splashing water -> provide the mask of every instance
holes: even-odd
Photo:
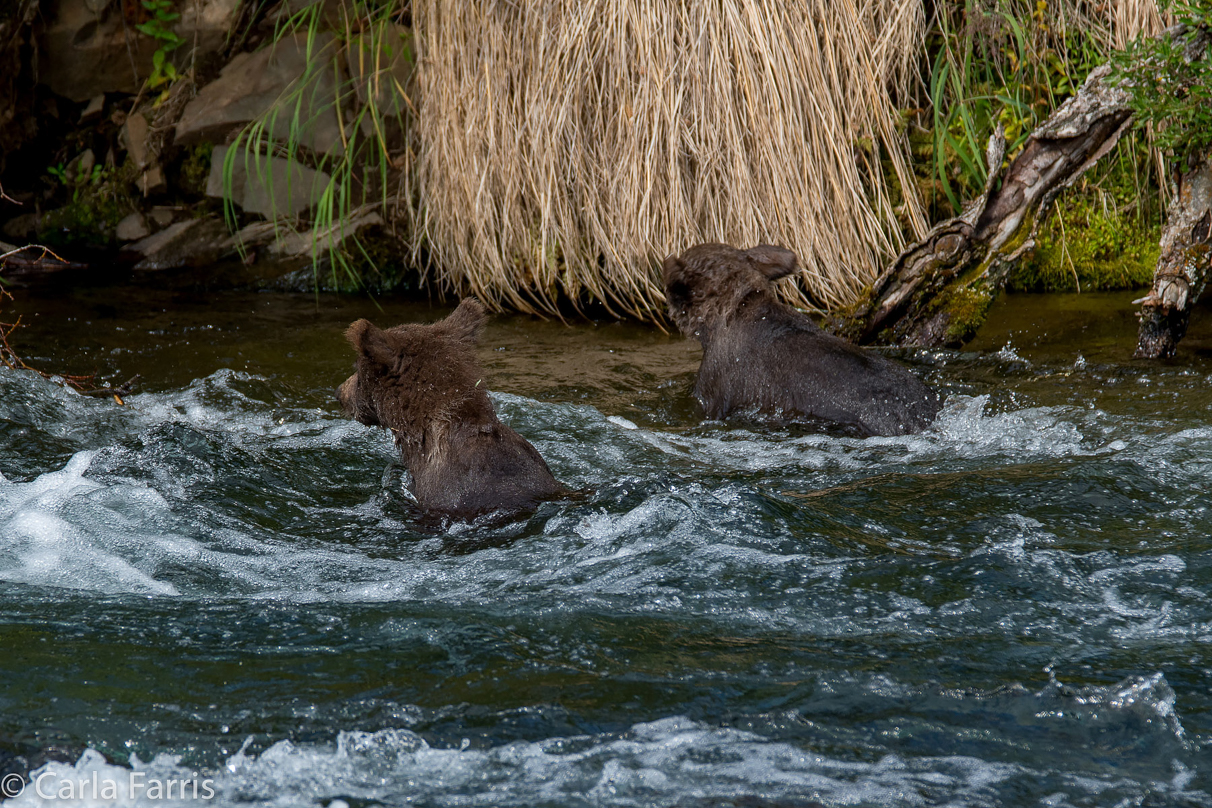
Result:
[[[916,356],[917,369],[949,392],[937,425],[917,437],[851,439],[752,424],[700,424],[687,397],[694,362],[654,336],[596,336],[619,362],[596,362],[594,379],[537,373],[510,321],[486,336],[486,370],[512,391],[493,394],[501,417],[536,444],[562,482],[589,493],[518,519],[437,524],[417,518],[389,439],[342,417],[324,392],[342,377],[340,364],[278,375],[257,367],[224,368],[130,397],[126,408],[74,394],[29,373],[0,374],[0,767],[22,757],[35,780],[5,806],[118,804],[610,806],[825,805],[1211,805],[1212,649],[1212,425],[1204,373],[1150,367],[1149,393],[1176,404],[1148,407],[1120,390],[1141,386],[1132,367],[1001,354]]]

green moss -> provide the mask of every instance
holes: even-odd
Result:
[[[965,342],[970,339],[984,322],[994,296],[982,286],[969,286],[955,290],[942,302],[941,307],[948,315],[947,342]]]
[[[125,217],[138,209],[138,204],[130,192],[130,186],[138,172],[129,159],[122,166],[114,168],[97,168],[86,177],[74,178],[69,175],[61,190],[66,196],[68,202],[42,216],[37,233],[40,242],[55,247],[82,245],[105,247],[113,244],[116,225]]]
[[[41,221],[38,233],[39,240],[46,245],[60,247],[82,244],[93,245],[108,245],[114,240],[116,224],[137,208],[129,196],[110,187],[104,187],[81,192],[65,205],[46,214]]]
[[[200,196],[204,195],[211,166],[211,161],[214,145],[210,143],[201,143],[189,149],[181,161],[177,176],[177,184],[178,188],[188,193]]]
[[[1040,230],[1033,254],[1023,259],[1008,278],[1007,287],[1013,291],[1083,291],[1130,289],[1150,286],[1159,251],[1160,223],[1155,195],[1141,199],[1135,186],[1125,177],[1117,183],[1107,181],[1067,191],[1057,200],[1054,212]]]

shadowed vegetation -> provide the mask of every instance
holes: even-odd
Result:
[[[365,266],[378,267],[350,222],[373,207],[387,214],[396,208],[399,167],[405,163],[407,90],[405,86],[412,71],[411,33],[399,23],[406,16],[404,0],[343,0],[335,4],[314,3],[278,20],[274,39],[299,35],[306,52],[306,69],[276,104],[240,132],[224,156],[223,173],[228,192],[224,210],[229,226],[235,230],[239,216],[230,194],[239,162],[250,176],[257,176],[273,197],[275,177],[270,158],[281,157],[293,164],[309,165],[320,172],[320,181],[312,191],[314,204],[308,222],[316,235],[310,243],[314,269],[318,271],[322,254],[328,255],[333,288],[378,288],[378,282],[365,279]],[[306,145],[319,117],[335,110],[341,133],[340,142],[326,152],[315,152]],[[323,78],[335,77],[336,96],[325,96]],[[297,174],[289,171],[277,182],[298,182]],[[287,219],[275,217],[275,223],[297,230]]]

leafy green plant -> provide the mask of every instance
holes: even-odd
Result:
[[[57,166],[47,166],[47,174],[59,182],[61,184],[66,186],[68,181],[65,163],[60,162]]]
[[[185,41],[173,29],[171,24],[181,17],[174,9],[173,0],[141,0],[141,4],[150,14],[150,20],[136,26],[138,31],[157,40],[161,44],[153,54],[153,71],[148,80],[149,89],[157,89],[176,80],[179,76],[175,66],[168,59],[168,54],[180,47]]]
[[[371,207],[386,210],[389,204],[390,177],[395,169],[390,151],[394,136],[405,129],[406,92],[390,66],[401,58],[410,66],[414,62],[408,33],[395,23],[403,14],[403,0],[344,0],[339,7],[339,20],[332,45],[326,45],[323,35],[330,32],[323,4],[312,4],[279,23],[274,39],[303,34],[307,67],[279,102],[238,134],[224,155],[225,219],[232,230],[239,224],[231,192],[238,162],[249,176],[256,176],[274,199],[272,157],[284,158],[291,164],[309,164],[329,176],[326,183],[315,191],[310,223],[313,232],[322,235],[312,241],[313,268],[318,272],[321,251],[328,251],[335,286],[339,271],[356,288],[364,287],[362,270],[379,266],[357,235],[345,231],[356,212]],[[336,113],[341,135],[340,147],[323,154],[305,146],[320,114]],[[345,60],[353,69],[354,79],[338,83],[332,98],[316,98],[322,73],[340,75],[335,60]],[[276,226],[296,227],[281,216],[273,215]],[[287,195],[294,171],[286,171]]]
[[[189,193],[201,196],[205,194],[214,146],[211,142],[203,142],[194,146],[187,148],[177,168],[175,184],[183,190]]]
[[[72,190],[72,200],[77,201],[80,197],[81,192],[86,186],[98,186],[107,176],[107,171],[101,164],[93,164],[90,169],[82,171],[78,161],[66,164],[62,162],[54,166],[47,166],[47,174],[55,181],[66,188]]]
[[[1138,38],[1112,59],[1114,79],[1128,92],[1137,125],[1152,127],[1159,147],[1171,154],[1177,166],[1192,165],[1207,155],[1212,147],[1212,0],[1163,0],[1162,5],[1172,13],[1180,28],[1172,29],[1174,34],[1151,38]]]
[[[961,5],[940,4],[929,46],[934,55],[929,84],[932,143],[928,153],[931,180],[944,199],[934,199],[935,216],[959,213],[964,202],[982,192],[988,172],[985,155],[988,138],[999,124],[1003,126],[1007,141],[1006,160],[1013,159],[1039,123],[1077,89],[1086,74],[1104,58],[1091,35],[1066,29],[1054,30],[1048,0],[1034,0],[1033,4],[1012,1],[997,11],[987,10],[979,0],[967,0]],[[942,201],[950,210],[939,209]]]

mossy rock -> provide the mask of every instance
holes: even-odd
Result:
[[[96,176],[76,178],[69,173],[64,191],[68,196],[68,202],[46,213],[38,224],[37,237],[41,243],[54,247],[88,246],[93,247],[105,247],[114,245],[116,225],[124,218],[139,209],[139,204],[130,192],[130,186],[138,171],[128,159],[124,164],[116,168],[96,169]]]
[[[949,343],[963,343],[968,341],[984,323],[993,300],[993,294],[982,286],[970,286],[955,290],[942,303],[942,308],[948,313],[947,339]]]
[[[138,208],[130,197],[121,193],[113,193],[109,191],[96,191],[82,192],[65,205],[49,212],[42,218],[38,230],[38,240],[52,247],[62,247],[78,245],[103,246],[113,244],[117,223]]]

